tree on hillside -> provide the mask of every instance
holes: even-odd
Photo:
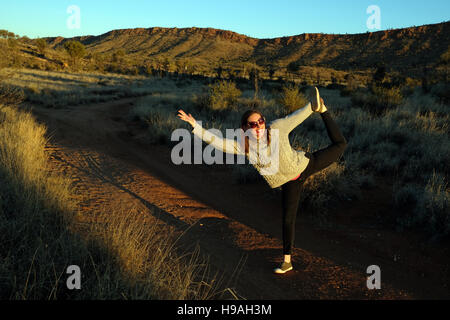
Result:
[[[373,76],[373,81],[376,83],[382,83],[386,76],[386,69],[384,65],[379,65],[377,69]]]
[[[177,71],[179,75],[186,75],[186,74],[190,75],[192,71],[192,63],[187,59],[176,60],[176,71]]]
[[[13,49],[15,49],[17,47],[18,41],[18,40],[12,37],[11,37],[7,39],[8,46]]]
[[[31,39],[30,38],[26,36],[23,36],[19,38],[20,42],[25,43],[27,44],[31,42]]]
[[[19,35],[14,34],[13,32],[9,32],[8,30],[0,30],[0,38],[11,39],[15,39],[19,38]]]
[[[122,49],[118,49],[120,50],[115,51],[112,56],[112,61],[115,63],[122,63],[126,54],[124,50]]]
[[[259,90],[260,70],[261,71],[259,66],[258,65],[254,65],[250,68],[249,72],[250,82],[253,84],[255,93],[254,96],[255,100],[258,96]]]
[[[162,61],[162,67],[164,71],[165,71],[167,75],[171,72],[173,64],[174,64],[172,59],[168,57],[164,57]]]
[[[45,39],[40,38],[36,40],[35,43],[38,49],[39,53],[42,53],[40,54],[45,55],[45,52],[47,48],[47,43]]]
[[[186,68],[187,74],[189,74],[191,76],[193,75],[197,68],[195,64],[190,61],[188,61],[187,66],[186,65],[187,69]]]
[[[91,59],[95,66],[97,70],[98,70],[102,72],[105,70],[105,63],[106,59],[104,54],[97,52],[96,52],[93,54]]]
[[[441,53],[440,60],[441,62],[445,64],[448,64],[450,61],[450,47],[449,45],[447,49],[442,55]]]
[[[153,69],[156,71],[154,71],[160,78],[164,76],[163,69],[163,59],[161,57],[157,57],[153,64],[154,65]]]
[[[223,68],[220,64],[216,69],[215,67],[215,71],[217,75],[218,80],[219,79],[222,79]]]
[[[269,76],[270,79],[272,80],[276,71],[275,66],[271,65],[270,65],[268,70]]]
[[[85,55],[85,47],[81,42],[72,40],[65,43],[64,44],[64,48],[72,60],[72,64],[75,65],[78,60],[83,58]]]
[[[300,68],[300,64],[296,61],[292,61],[287,65],[287,69],[290,74],[291,74],[292,78],[294,78],[294,74],[298,72]]]

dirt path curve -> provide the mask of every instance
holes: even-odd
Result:
[[[158,218],[180,231],[188,230],[181,240],[188,245],[199,242],[202,252],[210,256],[210,264],[229,275],[239,268],[239,275],[232,285],[238,296],[248,299],[383,299],[450,298],[448,248],[437,248],[423,244],[420,237],[403,235],[363,227],[351,218],[359,214],[361,206],[344,204],[338,209],[340,218],[329,227],[317,227],[299,214],[296,232],[296,247],[293,254],[295,271],[283,276],[272,275],[272,268],[281,261],[281,201],[279,195],[263,184],[240,185],[234,183],[227,166],[175,165],[170,161],[170,148],[142,144],[144,131],[139,125],[128,120],[128,112],[135,102],[134,97],[112,102],[53,110],[34,107],[33,112],[39,121],[47,125],[51,143],[48,147],[54,167],[72,178],[80,198],[80,212],[85,215],[88,223],[90,213],[120,202],[124,205],[146,207],[151,212],[158,212]],[[381,290],[368,290],[366,284],[366,268],[372,264],[381,267]],[[363,198],[367,215],[374,210],[384,210],[381,192],[378,197]]]

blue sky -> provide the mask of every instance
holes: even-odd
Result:
[[[398,28],[450,21],[450,0],[444,0],[334,0],[311,1],[299,0],[156,0],[88,0],[47,0],[35,1],[15,0],[2,3],[0,14],[0,29],[6,29],[22,36],[25,35],[31,38],[53,36],[71,37],[81,35],[97,35],[116,29],[142,27],[208,27],[229,30],[257,38],[270,38],[308,33],[329,33],[342,34],[363,33],[367,31],[379,31],[375,29],[369,30],[366,23],[370,16],[366,11],[369,6],[374,5],[380,7],[380,29]],[[67,20],[76,21],[73,12],[68,13],[67,8],[73,4],[80,9],[79,28],[71,29],[67,26]]]

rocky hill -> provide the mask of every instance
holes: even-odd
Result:
[[[330,68],[343,71],[366,70],[381,65],[386,66],[387,71],[395,71],[418,77],[425,67],[429,69],[441,64],[442,55],[450,49],[450,22],[444,23],[358,34],[303,34],[294,36],[268,39],[253,38],[230,31],[207,28],[162,28],[158,27],[114,30],[98,36],[88,36],[69,38],[56,37],[47,39],[51,47],[57,47],[69,40],[77,40],[83,43],[89,52],[110,53],[122,48],[127,55],[139,61],[149,60],[166,57],[176,60],[186,58],[199,65],[206,66],[216,66],[220,63],[226,65],[238,66],[244,62],[252,62],[264,67],[286,68],[288,64],[293,62],[301,66],[310,66]]]

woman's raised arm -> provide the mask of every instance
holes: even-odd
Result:
[[[187,114],[182,110],[181,109],[177,111],[180,113],[177,115],[180,119],[189,123],[193,127],[195,127],[196,124],[195,120],[191,114]]]
[[[193,128],[192,133],[207,143],[210,144],[217,149],[223,152],[233,154],[243,154],[238,144],[235,140],[223,138],[221,136],[214,134],[209,131],[204,129],[192,116],[191,114],[186,114],[183,110],[179,110],[179,114],[178,115],[180,119],[187,122],[191,124]]]

